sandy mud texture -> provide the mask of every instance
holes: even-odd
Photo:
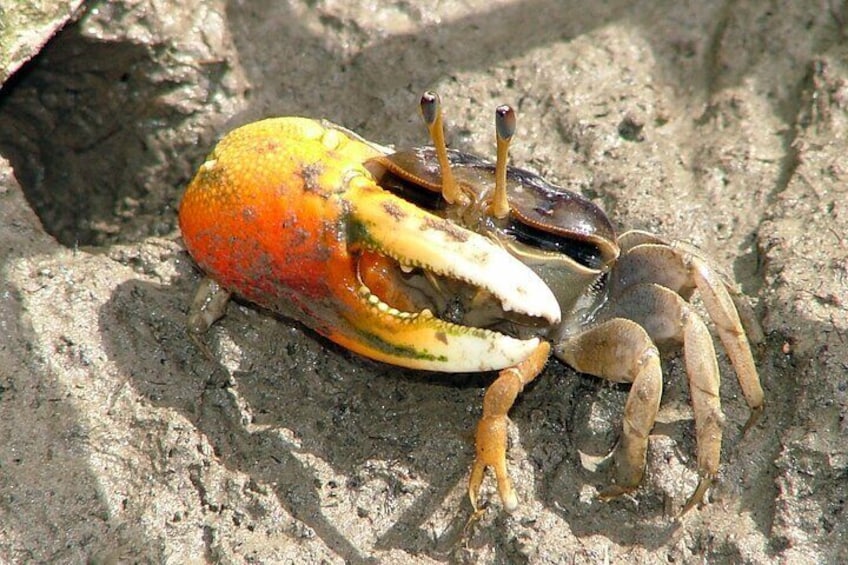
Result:
[[[8,79],[0,92],[0,556],[4,561],[123,562],[510,562],[845,562],[848,558],[848,281],[848,10],[844,2],[581,2],[550,0],[439,2],[323,1],[117,0],[70,10],[28,44],[37,55]],[[610,476],[583,467],[580,454],[605,454],[615,443],[627,392],[553,362],[512,411],[510,464],[522,505],[513,516],[503,513],[487,481],[488,510],[474,526],[464,491],[473,451],[470,436],[490,374],[450,377],[399,370],[351,355],[304,328],[237,303],[207,337],[216,357],[208,360],[186,335],[184,320],[199,274],[182,247],[174,219],[183,188],[216,139],[232,126],[266,115],[326,117],[378,142],[404,146],[427,142],[415,105],[425,88],[442,93],[452,147],[491,156],[493,107],[513,103],[520,118],[512,159],[598,201],[618,226],[642,228],[696,243],[726,266],[750,298],[767,336],[755,353],[768,400],[765,416],[746,436],[740,432],[749,414],[724,352],[719,352],[726,426],[721,471],[707,505],[680,518],[678,512],[697,482],[694,435],[683,363],[672,351],[665,362],[665,396],[641,489],[607,504],[595,498]],[[73,19],[40,48],[65,17]]]

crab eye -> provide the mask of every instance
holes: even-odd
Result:
[[[603,254],[600,248],[594,243],[558,234],[548,230],[540,228],[513,218],[509,222],[504,231],[521,243],[534,249],[557,254],[566,255],[582,265],[592,269],[600,269],[604,264]]]

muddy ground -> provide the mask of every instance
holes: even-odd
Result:
[[[845,562],[848,558],[848,160],[848,7],[842,2],[565,2],[550,0],[447,2],[127,0],[90,5],[0,90],[0,555],[5,561],[122,562],[551,562]],[[505,101],[516,106],[520,122],[512,160],[598,201],[618,226],[643,228],[698,244],[729,270],[751,300],[767,337],[755,352],[768,404],[764,418],[744,437],[740,431],[749,414],[723,350],[719,352],[726,424],[721,473],[705,507],[677,516],[696,483],[694,435],[682,362],[668,356],[664,405],[652,440],[645,483],[633,494],[605,504],[594,496],[610,477],[583,467],[580,454],[601,455],[614,445],[627,392],[553,362],[514,408],[510,464],[522,505],[513,516],[502,512],[488,481],[486,514],[474,525],[464,491],[473,451],[470,438],[488,375],[442,376],[399,370],[349,354],[304,328],[236,303],[207,338],[217,357],[209,361],[187,337],[183,320],[199,276],[181,245],[175,221],[181,191],[217,137],[234,125],[267,115],[326,117],[376,141],[404,146],[426,143],[415,104],[425,88],[442,93],[452,147],[492,156],[492,109]]]

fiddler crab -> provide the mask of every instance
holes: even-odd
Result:
[[[446,147],[439,96],[428,92],[421,98],[421,111],[435,146],[396,151],[366,140],[333,123],[296,117],[273,118],[244,125],[223,137],[186,189],[178,216],[185,247],[207,276],[190,310],[189,327],[197,336],[222,316],[231,293],[300,322],[343,347],[372,359],[408,368],[447,372],[500,371],[485,394],[468,488],[471,504],[476,511],[485,468],[493,467],[503,508],[512,512],[518,505],[506,464],[508,413],[520,391],[542,371],[551,352],[577,371],[632,386],[624,409],[621,437],[613,453],[614,480],[600,495],[605,500],[636,489],[643,477],[648,441],[660,404],[663,382],[657,343],[672,342],[682,345],[695,420],[699,483],[683,510],[700,503],[718,470],[724,419],[720,406],[719,371],[711,333],[688,301],[696,288],[733,365],[751,413],[746,430],[764,410],[763,394],[749,344],[763,337],[747,303],[724,275],[694,247],[637,230],[617,235],[609,219],[595,204],[530,172],[507,165],[508,146],[515,129],[515,113],[508,105],[496,108],[496,164]]]

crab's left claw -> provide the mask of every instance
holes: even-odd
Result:
[[[423,210],[379,187],[363,163],[386,150],[357,138],[342,128],[301,118],[276,118],[250,124],[229,133],[216,147],[187,189],[180,210],[180,225],[186,247],[203,270],[226,289],[274,311],[296,318],[339,344],[368,357],[406,367],[451,372],[493,370],[518,364],[537,348],[539,339],[517,339],[493,331],[442,321],[426,309],[403,311],[403,305],[417,302],[387,299],[385,292],[401,297],[411,292],[397,275],[415,267],[443,280],[455,280],[495,297],[503,311],[537,317],[552,325],[560,322],[559,304],[545,283],[531,270],[492,241]],[[369,288],[372,279],[362,276],[369,256],[395,261],[394,276],[381,289]]]

